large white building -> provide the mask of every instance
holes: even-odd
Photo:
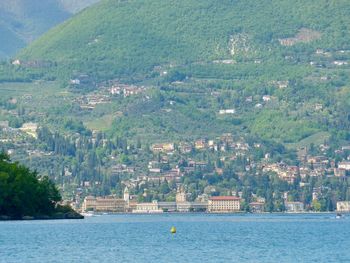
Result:
[[[149,203],[138,203],[136,207],[137,208],[132,211],[134,213],[161,213],[163,212],[162,208],[161,210],[158,203],[155,199],[153,202]]]
[[[126,203],[124,199],[119,199],[113,196],[101,197],[87,196],[84,200],[82,207],[82,212],[92,211],[99,212],[125,212],[126,207],[125,205]]]
[[[215,213],[227,213],[240,211],[240,206],[241,198],[232,196],[217,196],[213,197],[210,197],[208,201],[208,212]]]
[[[285,207],[287,212],[294,213],[304,212],[304,204],[301,202],[285,202]]]
[[[338,201],[337,204],[337,211],[340,212],[350,212],[350,201]]]
[[[338,164],[338,168],[341,169],[343,169],[347,171],[350,171],[350,161],[342,161],[344,162],[339,162]]]

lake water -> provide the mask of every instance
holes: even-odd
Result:
[[[163,214],[161,215],[107,215],[87,218],[83,220],[27,221],[0,222],[0,262],[10,263],[17,262],[133,262],[245,262],[350,262],[350,215],[342,219],[335,219],[335,214],[305,214],[297,215],[281,214],[245,215],[175,214]],[[174,236],[170,232],[171,226],[176,226],[177,232]]]

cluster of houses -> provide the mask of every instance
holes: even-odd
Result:
[[[303,179],[308,176],[315,177],[323,176],[334,177],[345,177],[350,174],[350,159],[344,160],[337,163],[333,160],[331,160],[325,156],[317,156],[306,155],[302,156],[299,156],[300,166],[294,166],[288,165],[282,162],[278,163],[265,163],[261,164],[262,170],[265,172],[274,172],[282,179],[292,184],[299,175],[302,180]],[[347,146],[343,146],[341,150],[350,150]]]
[[[349,60],[347,59],[350,52],[350,50],[339,50],[330,52],[330,51],[325,50],[321,49],[317,49],[315,53],[316,57],[315,60],[310,61],[310,65],[320,68],[329,67],[341,67],[348,66],[349,64]],[[323,80],[329,80],[327,79],[329,78],[325,79]]]
[[[199,170],[204,171],[208,166],[208,162],[195,160],[189,157],[183,158],[178,163],[174,164],[169,161],[169,157],[175,153],[188,154],[194,151],[202,151],[209,150],[223,152],[234,151],[234,154],[230,153],[230,158],[223,157],[221,161],[233,160],[240,156],[245,156],[251,147],[241,138],[238,140],[234,140],[232,134],[224,134],[215,140],[201,139],[191,142],[180,142],[179,144],[171,143],[164,143],[154,144],[150,146],[150,150],[155,154],[160,154],[158,160],[152,160],[148,162],[146,173],[144,170],[139,174],[130,179],[123,181],[124,184],[131,187],[139,186],[147,182],[156,183],[160,183],[166,181],[179,183],[184,175]],[[113,165],[111,168],[114,173],[125,173],[134,174],[140,172],[133,167],[125,165]],[[215,172],[219,174],[223,174],[223,169],[215,166]]]
[[[301,164],[297,166],[289,165],[283,162],[271,162],[269,154],[266,154],[264,159],[260,163],[256,164],[251,163],[248,165],[260,168],[262,172],[274,172],[282,179],[292,184],[299,175],[302,179],[308,176],[314,177],[323,176],[327,176],[344,177],[348,175],[350,171],[350,155],[347,160],[343,160],[337,163],[324,155],[313,156],[307,154],[307,148],[301,148],[298,153],[298,159]],[[200,139],[193,142],[181,142],[177,145],[174,143],[167,143],[155,144],[151,146],[151,150],[155,153],[164,153],[168,155],[172,155],[177,151],[180,153],[185,154],[190,153],[195,150],[210,150],[224,152],[234,151],[234,155],[221,157],[222,161],[237,159],[237,156],[246,156],[251,148],[260,148],[261,144],[248,145],[243,138],[238,139],[235,140],[232,134],[226,133],[214,140]],[[163,156],[161,160],[149,162],[148,168],[150,173],[162,173],[161,165],[168,163],[168,159]],[[205,162],[197,162],[190,159],[186,160],[187,166],[182,170],[190,172],[195,168],[207,166]],[[335,152],[339,153],[350,149],[350,146],[343,146]],[[323,152],[329,149],[327,145],[321,145],[319,147]],[[173,169],[172,172],[178,174],[181,172],[177,169]],[[245,167],[248,170],[253,167]],[[216,171],[220,174],[220,170]]]
[[[76,103],[80,106],[81,109],[93,110],[97,105],[109,103],[111,102],[111,98],[108,95],[99,93],[100,92],[92,92],[94,93],[89,93],[89,94],[77,97],[74,101]]]
[[[220,160],[223,163],[242,157],[249,161],[246,165],[245,170],[248,171],[254,168],[263,173],[271,172],[275,173],[283,180],[293,183],[297,177],[303,179],[308,176],[315,177],[325,176],[332,177],[345,177],[350,175],[350,156],[338,162],[329,158],[324,154],[315,156],[308,153],[307,149],[303,148],[298,151],[299,166],[289,165],[283,162],[272,162],[268,153],[265,156],[258,164],[249,158],[251,150],[262,147],[262,145],[255,143],[250,145],[245,141],[243,137],[234,137],[231,133],[226,133],[214,139],[206,139],[204,138],[188,142],[181,142],[177,144],[173,142],[152,144],[149,149],[156,155],[159,154],[160,158],[157,160],[149,160],[146,170],[138,171],[138,168],[124,164],[115,164],[110,166],[111,174],[125,173],[137,175],[124,184],[131,187],[143,182],[153,182],[172,181],[179,182],[185,174],[198,170],[205,170],[208,164],[207,162],[195,160],[189,154],[195,151],[205,151],[207,150],[220,152]],[[0,127],[2,131],[0,139],[4,143],[9,142],[20,141],[20,139],[16,139],[22,132],[34,138],[38,137],[37,136],[38,123],[24,123],[21,128],[15,129],[9,127],[8,121],[0,121]],[[170,163],[169,158],[176,153],[182,155],[181,162],[177,163]],[[350,151],[350,146],[344,145],[334,153],[339,154]],[[329,150],[329,146],[322,144],[319,145],[320,151],[324,153]],[[220,175],[223,171],[222,168],[215,166],[213,171]]]
[[[174,153],[178,149],[180,153],[189,153],[193,150],[211,150],[224,152],[230,150],[241,151],[245,152],[249,150],[249,145],[245,142],[243,138],[238,139],[240,140],[235,140],[231,133],[226,133],[219,137],[214,140],[209,139],[199,139],[193,142],[181,142],[175,146],[175,143],[165,143],[155,144],[151,146],[151,150],[155,153],[159,153],[160,152],[170,154]]]
[[[110,94],[115,95],[120,95],[124,97],[125,98],[131,96],[140,94],[145,92],[146,88],[143,86],[130,85],[122,84],[114,84],[109,89]]]
[[[150,146],[151,151],[158,157],[156,160],[149,160],[147,167],[137,167],[124,164],[116,164],[110,166],[112,174],[128,174],[132,176],[122,181],[123,184],[132,188],[149,183],[159,184],[163,182],[171,182],[180,183],[183,176],[192,172],[199,171],[210,173],[223,174],[223,168],[219,167],[216,163],[208,169],[209,165],[207,161],[202,161],[196,160],[193,156],[188,154],[194,151],[198,152],[208,150],[220,152],[220,160],[224,166],[226,162],[234,161],[239,157],[247,161],[244,168],[246,172],[255,169],[259,174],[270,173],[274,173],[281,179],[291,184],[295,182],[296,179],[301,178],[300,187],[304,186],[307,177],[319,177],[323,176],[332,177],[342,177],[344,178],[350,174],[350,157],[337,163],[333,160],[323,155],[314,156],[309,154],[306,149],[301,149],[298,154],[299,166],[291,165],[281,162],[273,162],[268,152],[260,162],[256,162],[250,158],[251,150],[262,147],[262,145],[255,143],[251,145],[245,142],[243,138],[235,138],[230,134],[224,134],[214,140],[206,139],[201,139],[191,142],[181,142],[177,144],[172,142],[155,144]],[[174,163],[171,156],[178,153],[182,156],[179,162]],[[349,147],[343,145],[337,152],[347,151]],[[322,149],[327,150],[329,146],[319,145]],[[319,195],[321,191],[315,190],[315,196]]]
[[[125,98],[131,96],[133,96],[144,93],[146,91],[146,87],[133,85],[120,84],[117,82],[115,83],[106,83],[106,87],[102,85],[97,89],[85,95],[80,96],[76,98],[73,102],[77,103],[81,109],[93,110],[97,105],[102,104],[110,103],[113,96],[121,96]],[[82,83],[86,83],[80,78],[72,79],[70,82],[71,85],[78,86],[82,85]],[[89,83],[91,82],[86,82]]]

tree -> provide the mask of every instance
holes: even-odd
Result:
[[[170,191],[169,185],[168,185],[167,181],[165,181],[161,184],[160,188],[160,192],[163,194],[168,194]]]
[[[30,171],[29,169],[17,163],[12,163],[7,155],[1,152],[0,157],[0,215],[5,215],[15,219],[20,219],[24,216],[49,216],[54,214],[56,206],[61,199],[59,192],[54,184],[46,177],[41,177],[35,172]]]
[[[312,209],[317,212],[321,211],[321,203],[317,200],[313,200],[312,203]]]

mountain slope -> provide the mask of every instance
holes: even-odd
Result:
[[[66,80],[81,76],[90,77],[90,83],[80,86],[77,92],[87,92],[99,86],[103,87],[107,80],[117,80],[122,83],[142,85],[157,89],[160,94],[149,94],[143,98],[122,100],[124,104],[114,105],[123,116],[107,128],[111,133],[135,136],[144,133],[146,138],[162,135],[166,137],[183,135],[204,136],[210,129],[213,134],[238,130],[269,140],[273,140],[292,146],[308,141],[320,140],[332,134],[340,140],[349,140],[350,108],[346,98],[350,97],[350,27],[350,7],[347,0],[300,0],[292,2],[288,0],[224,0],[219,2],[211,0],[156,0],[152,1],[138,0],[122,1],[104,0],[94,6],[85,10],[50,31],[21,52],[17,57],[21,60],[48,60],[56,63],[37,63],[45,66],[41,68],[25,67],[36,63],[24,63],[22,67],[13,66],[9,71],[15,73],[29,71],[29,78],[39,71],[38,78]],[[104,112],[107,120],[113,116],[112,107]]]
[[[301,42],[311,42],[309,46],[328,48],[343,48],[349,46],[349,42],[350,20],[349,14],[350,8],[346,0],[334,1],[323,0],[319,1],[307,1],[299,0],[292,3],[287,0],[266,0],[257,2],[253,0],[242,0],[234,1],[226,0],[218,2],[209,0],[201,1],[187,0],[147,1],[141,0],[123,1],[105,0],[52,30],[19,54],[21,58],[28,59],[48,59],[70,64],[74,63],[85,70],[89,68],[100,71],[108,67],[111,74],[121,74],[147,71],[158,65],[180,65],[193,62],[199,63],[223,59],[227,60],[240,55],[246,58],[252,58],[275,55],[269,51],[280,50],[280,39],[292,38],[298,34],[299,30],[306,30],[306,37],[301,36]]]
[[[90,5],[96,2],[96,0],[79,0],[75,1],[57,0],[36,1],[34,0],[0,0],[0,57],[5,57],[13,55],[21,48],[45,32],[52,27],[58,24],[68,18],[73,14]]]

